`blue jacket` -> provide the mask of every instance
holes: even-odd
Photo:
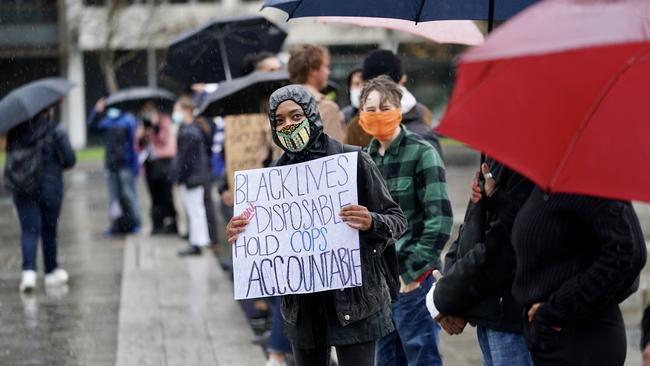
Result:
[[[137,175],[139,170],[138,156],[135,150],[134,142],[137,125],[137,121],[134,115],[128,112],[122,112],[117,118],[111,118],[104,116],[99,122],[96,129],[102,133],[104,144],[106,151],[105,158],[108,169],[114,154],[115,146],[125,149],[124,158],[119,160],[122,167],[130,169]],[[97,113],[93,108],[88,118],[88,125],[92,128]],[[123,130],[124,134],[113,134],[117,130]]]

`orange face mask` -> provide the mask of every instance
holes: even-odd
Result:
[[[387,140],[391,138],[400,124],[402,117],[401,109],[397,109],[388,111],[372,112],[368,112],[360,111],[359,124],[365,132],[379,140]]]

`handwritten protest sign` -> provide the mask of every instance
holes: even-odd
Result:
[[[235,299],[255,298],[290,294],[307,293],[358,286],[362,285],[358,231],[349,227],[338,215],[342,207],[357,203],[357,152],[329,156],[304,163],[285,166],[234,172],[234,215],[242,214],[250,220],[245,232],[241,233],[232,247],[234,271]]]
[[[233,177],[235,171],[250,169],[261,168],[264,160],[268,157],[271,146],[270,127],[268,116],[264,114],[244,114],[240,115],[232,115],[224,117],[225,123],[225,152],[228,184],[231,188],[233,185]]]

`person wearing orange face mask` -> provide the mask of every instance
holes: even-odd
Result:
[[[400,283],[400,293],[396,302],[392,304],[392,316],[396,330],[377,341],[377,366],[399,365],[443,365],[438,348],[440,327],[430,316],[426,306],[426,295],[433,284],[432,270],[439,267],[440,254],[449,237],[453,222],[451,205],[448,197],[444,164],[437,150],[419,136],[409,131],[401,124],[402,114],[400,107],[402,93],[398,85],[386,76],[380,76],[367,82],[361,94],[359,123],[365,132],[374,137],[366,149],[381,173],[393,199],[397,202],[407,218],[407,230],[396,243]]]

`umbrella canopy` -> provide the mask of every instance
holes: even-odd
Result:
[[[420,36],[441,44],[447,43],[469,45],[478,45],[483,43],[484,39],[483,35],[474,22],[467,20],[451,20],[431,22],[417,23],[401,19],[386,19],[362,17],[319,17],[318,21],[324,23],[330,23],[349,24],[364,27],[374,27],[390,29],[406,32]]]
[[[227,82],[221,83],[216,91],[208,95],[198,110],[198,115],[211,116],[218,116],[251,113],[258,113],[263,111],[263,106],[267,98],[272,92],[281,87],[289,84],[289,77],[287,71],[267,72],[261,72],[257,71],[243,77]]]
[[[505,24],[488,37],[485,44],[469,51],[461,56],[457,81],[450,103],[438,129],[441,133],[469,144],[525,175],[546,190],[599,196],[621,199],[650,201],[650,174],[642,173],[650,158],[650,103],[650,2],[645,0],[593,1],[575,0],[547,0],[528,9]]]
[[[150,87],[132,87],[120,90],[115,93],[110,95],[106,100],[106,106],[134,112],[138,111],[144,102],[150,100],[154,101],[158,109],[165,112],[169,112],[173,109],[173,105],[175,101],[175,94],[165,89]]]
[[[12,91],[3,98],[0,102],[0,134],[4,134],[14,127],[36,116],[40,111],[57,102],[71,90],[74,85],[66,79],[53,77],[51,78],[46,78],[31,82]]]
[[[402,0],[398,1],[392,0],[330,0],[326,1],[318,0],[266,0],[262,7],[274,7],[286,12],[290,18],[322,16],[370,17],[402,19],[419,22],[442,20],[461,20],[465,19],[480,20],[492,19],[499,20],[507,19],[537,0]]]
[[[261,16],[243,16],[245,17],[226,18],[215,20],[200,28],[184,34],[172,42],[169,47],[165,64],[162,69],[163,73],[177,80],[190,84],[200,82],[219,82],[225,80],[230,80],[241,75],[240,66],[243,60],[248,54],[262,51],[276,53],[281,49],[287,34],[276,25]]]

